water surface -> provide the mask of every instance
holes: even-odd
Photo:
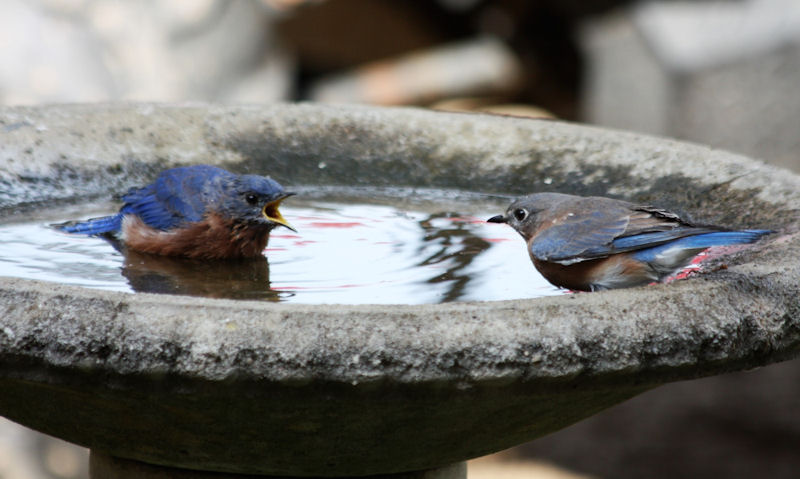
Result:
[[[214,297],[308,303],[370,304],[379,303],[411,304],[527,298],[562,293],[539,275],[528,259],[522,239],[509,226],[487,223],[485,219],[503,210],[504,203],[484,204],[455,199],[448,201],[403,197],[401,201],[331,196],[306,200],[291,198],[281,208],[283,215],[297,228],[298,234],[280,227],[272,232],[264,259],[224,261],[199,261],[120,251],[101,238],[65,234],[49,227],[50,223],[105,214],[116,210],[115,203],[87,205],[24,222],[17,221],[0,225],[0,275],[26,278],[115,291],[162,293]]]

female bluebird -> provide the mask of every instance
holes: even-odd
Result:
[[[530,257],[534,265],[545,278],[554,285],[574,290],[593,291],[638,286],[662,280],[689,264],[692,258],[709,247],[755,242],[770,230],[748,230],[736,231],[714,225],[696,225],[666,210],[603,197],[584,197],[555,193],[536,193],[518,199],[510,205],[505,214],[489,218],[488,222],[509,224],[526,240]]]
[[[56,226],[65,232],[92,235],[102,235],[121,240],[129,249],[152,254],[207,259],[248,258],[262,256],[271,230],[279,225],[294,230],[279,212],[278,207],[283,200],[294,193],[286,192],[280,184],[267,177],[252,175],[238,175],[207,164],[169,169],[161,173],[155,182],[144,187],[130,189],[122,198],[124,202],[118,214],[76,222],[68,222]]]

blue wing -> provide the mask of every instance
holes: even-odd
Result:
[[[586,260],[589,254],[596,256],[609,249],[613,240],[624,233],[629,223],[629,213],[618,210],[593,211],[585,214],[575,215],[563,223],[557,224],[546,229],[537,234],[530,245],[530,253],[538,260],[567,263]]]
[[[182,224],[200,221],[205,214],[209,198],[213,195],[214,189],[209,187],[215,180],[234,175],[222,169],[206,165],[198,165],[187,167],[173,168],[162,173],[153,184],[140,188],[131,189],[123,198],[125,203],[120,211],[121,214],[134,214],[141,218],[144,223],[156,229],[168,230]]]
[[[702,250],[715,246],[753,243],[763,236],[773,232],[769,230],[752,230],[703,232],[699,228],[697,234],[671,240],[664,241],[655,234],[638,235],[638,237],[622,238],[613,243],[621,242],[624,246],[638,244],[634,256],[637,260],[650,262],[655,261],[668,250],[675,248],[683,250]]]
[[[690,250],[701,250],[714,246],[750,243],[757,241],[760,237],[772,231],[766,230],[725,231],[712,226],[706,227],[678,226],[666,231],[653,231],[614,238],[614,234],[622,234],[625,228],[621,219],[611,223],[602,225],[593,230],[581,233],[586,230],[586,225],[570,228],[565,225],[551,228],[541,234],[531,243],[530,251],[537,259],[565,264],[603,257],[624,252],[637,251],[637,258],[641,260],[659,255],[666,249],[675,248]],[[564,236],[568,232],[576,236]]]

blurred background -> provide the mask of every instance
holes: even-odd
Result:
[[[114,1],[108,0],[7,0],[0,5],[0,105],[122,101],[258,103],[288,101],[406,105],[454,111],[475,111],[539,118],[555,118],[678,138],[741,153],[800,173],[800,0],[656,1],[594,0],[235,0]],[[763,369],[664,386],[540,440],[471,463],[469,478],[594,478],[753,477],[792,478],[800,476],[800,361],[791,361]],[[0,478],[87,478],[87,451],[0,419]]]

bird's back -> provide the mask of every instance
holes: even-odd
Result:
[[[213,198],[215,191],[212,185],[236,176],[218,167],[206,165],[195,165],[170,169],[161,173],[155,182],[143,187],[132,188],[121,198],[124,202],[118,214],[81,221],[75,221],[54,225],[64,232],[89,235],[97,235],[119,233],[122,227],[123,218],[127,215],[137,216],[143,224],[160,231],[166,231],[182,225],[202,220],[207,210],[207,203]]]
[[[207,212],[208,208],[220,191],[218,187],[221,182],[231,180],[235,175],[220,168],[207,165],[196,165],[194,166],[173,168],[165,171],[151,184],[142,188],[131,189],[123,198],[124,204],[121,210],[121,214],[133,214],[139,217],[147,226],[164,231],[186,224],[201,221]]]

